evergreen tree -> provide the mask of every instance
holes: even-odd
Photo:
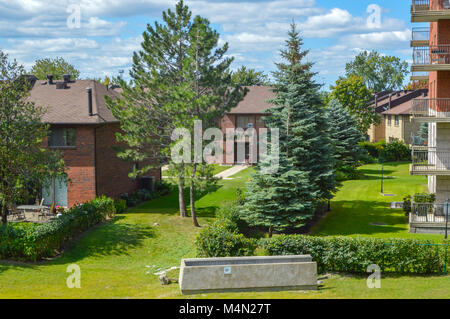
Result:
[[[299,227],[304,226],[305,222],[313,217],[316,207],[321,200],[331,199],[336,186],[334,175],[335,160],[329,130],[329,126],[319,90],[320,86],[312,80],[314,74],[311,70],[312,64],[302,62],[308,51],[302,51],[302,40],[293,23],[286,43],[287,49],[280,52],[284,62],[277,64],[278,71],[273,73],[276,80],[274,91],[277,96],[270,102],[275,106],[269,110],[271,114],[264,119],[268,128],[278,128],[280,132],[280,161],[278,173],[270,174],[264,174],[263,167],[268,164],[264,162],[260,163],[256,173],[252,180],[247,186],[247,196],[242,217],[252,225],[259,226],[267,226],[271,229],[281,230],[291,227]]]
[[[193,137],[194,120],[202,120],[204,130],[215,125],[225,112],[236,106],[243,97],[244,91],[232,83],[230,68],[233,58],[227,57],[228,44],[219,47],[219,34],[211,28],[209,21],[199,16],[193,18],[191,13],[183,1],[179,1],[174,11],[170,9],[163,13],[163,23],[155,22],[154,26],[149,25],[143,35],[142,50],[133,54],[133,65],[130,74],[131,84],[117,78],[123,91],[120,99],[113,100],[107,99],[108,107],[116,118],[120,120],[122,132],[117,134],[118,140],[126,145],[118,154],[120,158],[140,164],[130,175],[134,177],[147,173],[149,169],[171,163],[172,132],[178,128],[187,128]],[[197,164],[179,163],[173,166],[178,172],[176,179],[178,183],[180,215],[186,217],[185,188],[189,182],[191,210],[194,224],[198,225],[195,215],[195,179],[202,170],[197,170]]]
[[[341,105],[337,100],[333,99],[329,103],[327,110],[328,119],[334,148],[335,157],[337,161],[336,166],[338,171],[342,172],[348,175],[352,175],[355,171],[362,153],[359,144],[364,138],[358,129],[358,121],[350,114],[348,110]]]

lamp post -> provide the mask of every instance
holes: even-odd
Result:
[[[382,164],[381,171],[381,194],[385,193],[384,192],[383,187],[384,171],[384,164]]]

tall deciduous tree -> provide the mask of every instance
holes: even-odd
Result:
[[[35,76],[40,80],[46,80],[48,75],[53,75],[55,80],[63,80],[63,75],[68,74],[72,75],[72,79],[76,79],[80,76],[80,72],[72,65],[66,61],[63,57],[58,57],[53,59],[47,58],[37,60],[31,69],[31,73]]]
[[[329,126],[319,90],[320,86],[313,79],[314,74],[311,70],[312,64],[302,62],[308,51],[302,50],[302,40],[293,23],[286,42],[286,49],[281,51],[283,62],[277,64],[277,71],[273,73],[276,80],[274,87],[276,97],[271,101],[275,106],[269,110],[271,114],[264,119],[268,127],[280,129],[280,163],[278,172],[268,175],[264,170],[258,169],[257,173],[248,185],[247,197],[243,212],[244,217],[251,225],[268,226],[270,236],[273,229],[282,230],[289,227],[302,227],[305,222],[313,217],[317,206],[320,201],[332,198],[336,185],[334,174],[335,162],[333,156],[333,149],[329,131]],[[267,164],[262,162],[260,168]]]
[[[27,101],[31,85],[29,78],[24,75],[24,69],[15,61],[9,61],[7,56],[0,50],[0,174],[0,202],[2,223],[6,224],[10,205],[22,200],[26,200],[32,191],[31,187],[40,188],[39,184],[49,177],[64,174],[64,163],[58,153],[42,148],[43,141],[48,137],[48,127],[40,121],[44,110]]]
[[[133,54],[133,65],[130,73],[131,79],[130,83],[119,80],[123,90],[121,99],[107,100],[107,104],[116,118],[120,120],[123,133],[116,134],[119,140],[128,146],[118,153],[119,158],[141,163],[130,175],[135,176],[147,173],[150,168],[160,166],[171,162],[171,148],[174,144],[171,140],[172,132],[177,128],[185,128],[192,134],[195,120],[203,120],[203,129],[215,126],[224,113],[239,103],[245,92],[237,85],[233,85],[229,69],[233,59],[225,56],[228,49],[228,44],[218,47],[219,34],[212,29],[208,20],[198,16],[192,19],[192,14],[183,1],[178,1],[175,11],[169,10],[163,13],[163,23],[155,22],[154,26],[149,25],[143,35],[142,50]],[[186,216],[185,190],[186,182],[190,184],[191,211],[193,215],[194,224],[198,224],[195,217],[195,182],[189,182],[195,179],[197,164],[178,163],[174,166],[178,171],[178,183],[180,216]],[[189,169],[193,175],[187,176]]]
[[[380,117],[373,108],[369,107],[370,102],[373,97],[373,92],[367,88],[363,78],[356,75],[345,78],[339,78],[336,82],[335,86],[330,87],[332,91],[329,97],[330,100],[335,99],[351,113],[358,121],[358,128],[362,134],[366,134],[371,125],[376,125],[380,123],[381,119]]]
[[[408,69],[409,67],[407,62],[401,60],[400,58],[393,56],[382,55],[375,51],[367,52],[369,51],[364,51],[355,57],[354,61],[351,62],[346,65],[346,73],[347,77],[355,75],[362,77],[368,88],[376,92],[398,90],[403,86],[404,79],[409,72]]]

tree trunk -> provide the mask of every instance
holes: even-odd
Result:
[[[269,229],[269,238],[272,238],[273,234],[273,226],[270,226]]]
[[[186,217],[186,210],[185,193],[184,188],[185,190],[184,173],[185,172],[180,172],[178,183],[179,203],[180,217]]]
[[[196,227],[200,227],[200,226],[197,220],[195,208],[195,192],[194,179],[196,174],[197,164],[194,164],[193,167],[193,172],[191,177],[190,186],[190,200],[191,214],[194,226]]]
[[[1,210],[1,215],[2,225],[6,225],[7,223],[8,210],[6,206],[7,205],[2,205]]]

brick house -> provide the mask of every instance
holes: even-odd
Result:
[[[142,186],[161,179],[161,174],[160,170],[151,171],[148,177],[134,180],[128,177],[128,173],[132,170],[134,163],[126,162],[118,158],[113,147],[118,145],[115,135],[120,129],[119,123],[107,108],[105,101],[105,95],[116,99],[120,94],[93,80],[82,80],[70,81],[70,77],[65,77],[65,81],[54,82],[50,75],[48,81],[35,81],[28,99],[37,106],[45,108],[46,112],[42,120],[50,125],[50,136],[47,142],[49,148],[61,151],[67,168],[67,179],[52,180],[49,186],[43,186],[42,195],[45,204],[50,205],[53,201],[57,205],[68,207],[93,199],[97,196],[104,195],[116,198],[123,193],[128,193]]]
[[[412,136],[416,134],[421,126],[412,120],[411,110],[412,108],[412,102],[415,98],[428,96],[428,89],[422,89],[420,90],[405,90],[393,92],[385,92],[377,93],[374,99],[369,107],[375,110],[376,113],[380,115],[381,121],[379,125],[372,125],[367,133],[369,141],[374,142],[385,140],[388,142],[395,140],[395,139],[403,141],[407,144],[412,144]]]
[[[266,124],[260,119],[268,113],[264,112],[273,106],[266,101],[274,98],[275,94],[270,86],[254,86],[250,87],[247,87],[248,92],[244,99],[234,108],[229,112],[224,115],[220,122],[220,127],[224,136],[226,136],[226,130],[230,128],[236,129],[241,127],[244,131],[249,128],[255,128],[258,133],[258,128],[264,128]],[[234,142],[234,162],[228,162],[224,159],[225,164],[248,163],[249,157],[249,143],[248,139]],[[245,158],[243,159],[237,157],[237,151],[239,147],[243,147],[245,150]],[[229,155],[231,150],[227,150],[226,144],[224,140],[224,153]],[[245,145],[237,145],[240,143]]]

